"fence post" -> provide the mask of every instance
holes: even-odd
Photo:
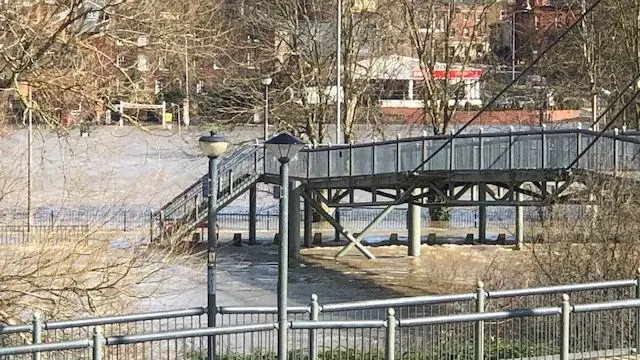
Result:
[[[92,360],[101,360],[103,355],[104,338],[102,334],[101,329],[100,327],[96,327],[94,328],[93,339]]]
[[[317,339],[317,329],[311,329],[309,333],[309,360],[317,360],[318,356]],[[310,321],[318,321],[320,311],[318,301],[318,297],[315,293],[311,295],[310,314]]]
[[[475,342],[475,360],[484,360],[484,321],[477,321],[475,324],[476,337]],[[476,294],[476,313],[483,313],[485,310],[485,305],[486,293],[484,289],[484,284],[482,281],[478,281],[477,285]]]
[[[561,340],[561,349],[560,360],[569,360],[570,336],[570,322],[571,310],[570,299],[568,294],[562,294],[561,318],[562,329]]]
[[[151,208],[149,211],[149,231],[150,237],[149,241],[152,242],[153,240],[153,218],[154,216],[153,211]]]
[[[127,232],[127,210],[125,209],[123,209],[123,231],[126,232]]]
[[[166,230],[165,223],[165,217],[164,210],[161,210],[160,213],[160,237],[161,243],[164,243]]]
[[[51,210],[50,218],[51,222],[51,226],[53,229],[54,225],[54,210]]]
[[[42,320],[40,312],[36,311],[33,315],[32,324],[32,344],[42,344]],[[31,355],[33,360],[40,360],[41,356],[41,352],[35,352]]]
[[[635,335],[635,339],[636,349],[640,349],[640,309],[636,308],[636,315],[635,313],[636,318],[635,331],[636,331]],[[635,295],[636,299],[640,299],[640,268],[636,270],[636,276]]]
[[[387,310],[386,329],[385,360],[394,360],[395,350],[395,336],[396,324],[395,311],[392,307]]]

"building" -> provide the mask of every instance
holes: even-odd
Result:
[[[580,8],[566,0],[520,0],[515,2],[513,6],[503,11],[501,15],[501,21],[492,28],[491,45],[492,51],[506,60],[510,59],[515,48],[515,58],[517,62],[526,62],[531,60],[539,50],[555,39],[561,31],[572,24],[580,14]]]

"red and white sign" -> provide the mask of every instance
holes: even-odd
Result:
[[[440,68],[435,68],[432,73],[433,78],[437,80],[445,80],[445,74],[447,79],[454,80],[479,80],[482,74],[482,69],[468,68],[470,69],[456,69],[452,68],[448,69]],[[419,69],[414,69],[412,72],[412,76],[415,80],[419,80],[423,79],[422,71]]]

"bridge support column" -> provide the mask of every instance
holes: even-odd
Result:
[[[340,213],[340,208],[338,207],[336,207],[334,211],[334,217],[335,221],[339,224],[341,224]],[[334,232],[334,238],[336,242],[340,241],[340,231],[336,228]]]
[[[289,209],[288,230],[288,240],[289,258],[295,259],[299,258],[300,250],[300,202],[301,197],[300,193],[301,189],[298,183],[292,182],[290,185],[289,198],[288,205]]]
[[[516,222],[515,227],[516,249],[519,250],[523,248],[524,238],[524,220],[523,207],[520,205],[516,205],[515,214],[515,220]],[[519,204],[522,200],[522,194],[518,192],[516,195],[516,199]]]
[[[487,222],[487,205],[479,205],[478,220],[478,241],[483,244],[486,240]],[[486,201],[486,192],[487,194],[486,184],[479,184],[478,189],[478,200],[482,203]]]
[[[256,220],[257,212],[257,186],[253,185],[249,190],[249,228],[248,245],[255,245],[257,240],[256,237],[256,226],[257,218]]]
[[[313,234],[313,226],[312,220],[313,212],[311,204],[306,200],[304,200],[304,244],[303,244],[305,248],[311,248],[312,244]]]
[[[421,248],[421,207],[410,203],[408,206],[407,222],[408,228],[408,256],[419,257]]]

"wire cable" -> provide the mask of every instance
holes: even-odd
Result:
[[[459,129],[449,137],[447,139],[436,151],[431,154],[419,165],[411,173],[416,173],[427,163],[446,147],[482,114],[501,96],[520,80],[524,75],[526,73],[538,63],[541,58],[574,29],[588,14],[592,12],[595,7],[603,0],[597,0],[592,4],[568,27],[549,45],[513,80],[487,103],[469,120]]]
[[[634,101],[640,94],[640,87],[636,86],[637,83],[640,79],[640,75],[639,73],[625,89],[629,87],[635,87],[635,91],[633,95],[629,101],[625,103],[623,107],[615,114],[611,120],[606,123],[602,130],[600,130],[596,136],[576,157],[566,168],[568,170],[575,166],[578,162],[593,146],[602,136],[615,122],[626,110]],[[612,102],[607,108],[596,120],[597,123],[604,114],[612,108],[615,103],[616,102]],[[621,91],[617,99],[618,99],[625,93]]]

